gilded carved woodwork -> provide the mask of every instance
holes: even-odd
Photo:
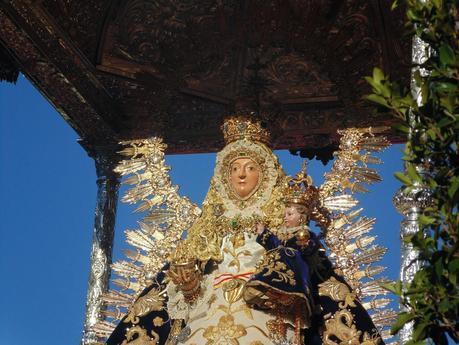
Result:
[[[268,127],[279,129],[272,142],[275,149],[309,148],[314,150],[335,147],[337,142],[336,129],[348,126],[388,125],[392,121],[375,112],[362,101],[362,95],[369,91],[361,77],[369,74],[374,65],[383,65],[388,73],[402,75],[409,73],[405,57],[409,57],[409,46],[401,38],[401,12],[391,12],[384,1],[360,2],[352,0],[331,1],[253,1],[241,3],[228,0],[219,2],[209,1],[200,2],[167,0],[91,1],[45,0],[37,3],[27,0],[12,0],[0,6],[3,26],[0,31],[0,43],[9,51],[23,71],[50,100],[84,140],[89,142],[162,136],[168,145],[168,152],[176,153],[217,151],[224,145],[218,129],[226,115],[235,111],[259,111],[267,115]]]
[[[2,81],[6,81],[12,83],[16,83],[17,80],[19,76],[19,70],[14,61],[11,57],[9,53],[0,44],[0,82]]]
[[[3,24],[0,28],[0,44],[4,45],[16,59],[21,70],[50,101],[58,110],[64,118],[76,131],[83,139],[88,138],[93,143],[107,143],[107,141],[117,142],[115,133],[111,127],[115,123],[109,117],[103,118],[103,114],[113,114],[112,109],[113,105],[104,93],[102,84],[84,71],[87,66],[80,62],[81,56],[76,56],[74,48],[60,40],[57,34],[49,24],[47,17],[42,15],[36,4],[32,7],[26,2],[17,1],[0,8],[0,20]]]
[[[110,1],[103,1],[87,0],[83,1],[61,0],[46,0],[41,2],[43,7],[46,10],[56,23],[68,36],[75,44],[81,50],[88,56],[90,60],[94,60],[97,56],[97,46],[99,37],[103,27],[103,21],[98,19],[104,17],[110,5]]]

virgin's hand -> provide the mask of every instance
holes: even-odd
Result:
[[[257,234],[261,234],[264,230],[265,227],[263,226],[265,225],[260,223],[256,225],[256,230]]]

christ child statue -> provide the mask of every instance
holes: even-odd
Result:
[[[286,315],[294,327],[307,328],[310,322],[313,306],[311,288],[311,268],[308,263],[308,257],[316,253],[321,246],[318,238],[308,227],[312,201],[309,197],[314,194],[311,178],[303,173],[299,173],[296,179],[290,179],[288,190],[285,200],[285,211],[283,225],[276,231],[271,231],[262,224],[256,225],[257,242],[265,248],[266,252],[252,277],[246,284],[243,297],[250,306],[257,309],[271,310]]]

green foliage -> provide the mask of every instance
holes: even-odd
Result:
[[[459,342],[459,295],[458,291],[459,273],[458,231],[459,169],[458,141],[459,135],[459,62],[458,31],[455,27],[455,21],[459,19],[456,0],[403,0],[392,3],[394,8],[400,4],[406,7],[406,25],[410,32],[429,44],[428,53],[429,58],[419,66],[413,74],[415,87],[421,91],[419,103],[411,92],[400,87],[396,81],[390,81],[379,68],[374,68],[373,76],[365,78],[371,86],[373,93],[366,98],[390,110],[400,123],[395,128],[408,136],[405,153],[406,172],[395,174],[408,191],[420,186],[431,188],[433,195],[433,202],[419,218],[420,232],[405,239],[419,251],[423,266],[416,274],[412,282],[403,287],[400,282],[384,287],[399,296],[408,311],[400,313],[398,319],[391,329],[396,334],[408,321],[414,321],[414,331],[409,345],[421,343],[428,339],[435,344],[447,344],[447,335],[454,341]],[[430,173],[421,175],[416,167],[423,166]]]

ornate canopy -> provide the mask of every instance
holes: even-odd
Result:
[[[211,152],[221,148],[224,142],[219,129],[226,114],[253,112],[262,113],[270,127],[277,130],[272,146],[276,149],[325,148],[336,143],[335,129],[352,126],[388,125],[393,121],[390,116],[376,112],[361,97],[370,90],[361,77],[371,74],[373,66],[381,66],[392,75],[409,75],[410,40],[402,40],[402,12],[390,12],[388,1],[324,0],[319,1],[291,0],[210,1],[174,0],[77,1],[65,0],[11,0],[0,3],[0,43],[4,51],[50,101],[89,146],[115,143],[122,139],[142,138],[158,135],[164,137],[169,153]]]

